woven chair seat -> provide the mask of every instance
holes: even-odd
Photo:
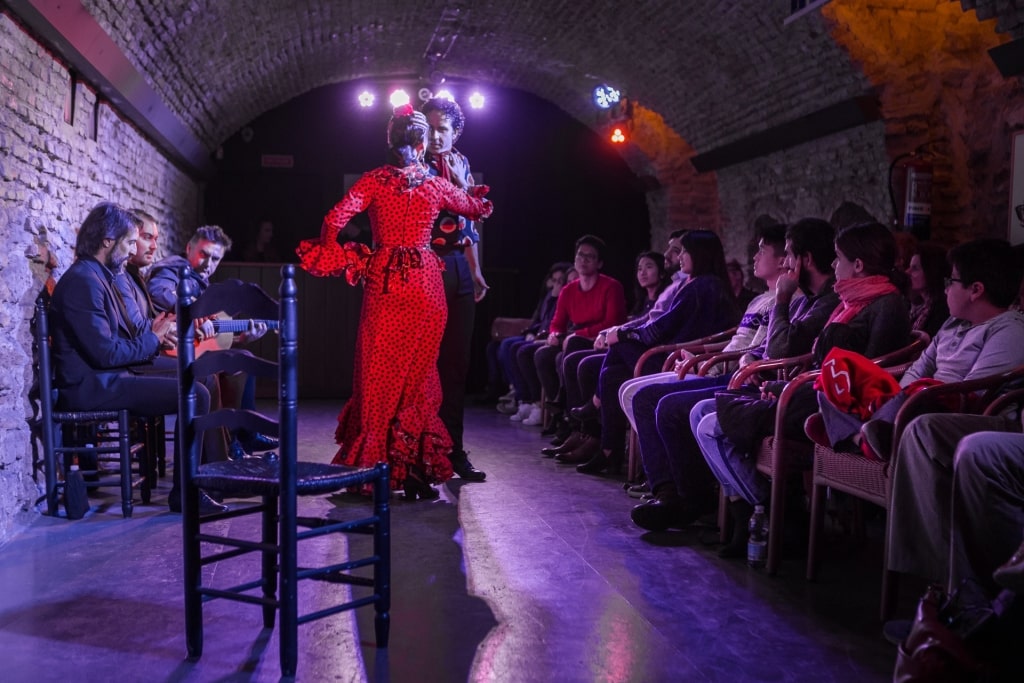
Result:
[[[101,422],[113,422],[118,420],[119,415],[119,411],[53,411],[53,418],[58,421],[75,422],[86,422],[90,421]]]
[[[782,443],[786,459],[786,466],[788,471],[799,471],[811,469],[812,465],[813,449],[811,443],[792,439],[784,439]],[[773,454],[775,447],[776,436],[772,435],[764,438],[761,443],[760,447],[756,452],[756,464],[758,471],[770,477],[774,476],[773,465]]]
[[[244,458],[239,460],[218,462],[202,465],[193,480],[200,488],[216,490],[226,495],[280,495],[280,461],[276,459],[271,461],[263,458]],[[348,487],[360,485],[376,477],[374,469],[352,467],[299,461],[296,465],[296,494],[305,496],[329,493]]]
[[[815,449],[814,477],[816,483],[825,484],[886,508],[887,506],[888,463],[870,460],[861,454],[836,451],[816,444]]]

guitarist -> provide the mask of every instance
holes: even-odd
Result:
[[[147,285],[149,296],[158,311],[173,311],[175,306],[181,266],[189,265],[192,273],[201,293],[209,286],[210,280],[232,244],[232,240],[219,226],[209,225],[198,228],[186,246],[185,254],[167,257],[153,264],[149,274]],[[278,441],[258,433],[240,432],[236,434],[231,446],[233,454],[241,455],[276,449]],[[221,377],[221,393],[225,404],[255,411],[254,399],[243,405],[241,387],[236,385],[236,378]],[[267,332],[267,323],[262,321],[252,321],[248,330],[239,337],[237,342],[246,343],[257,340]],[[197,337],[200,341],[216,336],[212,320],[207,320],[197,328]],[[247,378],[242,374],[242,382],[252,382],[255,378]],[[244,392],[253,396],[255,392]]]

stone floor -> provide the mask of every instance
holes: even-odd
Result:
[[[466,442],[474,463],[488,473],[487,483],[448,482],[439,501],[409,503],[393,498],[394,589],[390,648],[378,651],[373,644],[372,611],[350,612],[300,627],[299,681],[467,681],[537,682],[814,681],[889,681],[895,652],[882,638],[877,616],[880,579],[880,544],[877,537],[858,542],[834,529],[828,538],[818,583],[804,581],[802,560],[790,558],[776,577],[716,557],[711,528],[645,535],[630,523],[628,512],[633,503],[616,478],[586,476],[539,456],[539,429],[516,426],[491,409],[468,409]],[[0,550],[0,680],[9,682],[78,681],[268,681],[279,679],[276,632],[262,632],[258,608],[216,600],[205,607],[205,652],[197,663],[185,659],[181,594],[180,517],[166,511],[166,479],[150,505],[137,504],[133,519],[122,519],[117,495],[101,494],[84,520],[72,521],[41,516]],[[300,407],[300,458],[323,461],[330,458],[337,403],[304,402]],[[299,514],[326,513],[344,516],[355,502],[345,496],[302,501]],[[907,613],[919,588],[907,585],[901,607]],[[313,585],[302,604],[316,604],[320,588]]]

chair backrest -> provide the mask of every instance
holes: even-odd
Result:
[[[294,266],[283,266],[282,271],[281,302],[274,300],[256,284],[232,280],[210,284],[202,294],[188,267],[182,268],[177,301],[179,401],[179,438],[189,465],[188,471],[194,474],[198,465],[200,436],[203,431],[217,427],[247,430],[279,437],[279,458],[295,462],[295,430],[297,403],[297,305]],[[278,414],[274,420],[249,410],[225,408],[203,416],[196,416],[195,381],[218,372],[233,373],[244,372],[255,376],[278,376]],[[246,350],[234,348],[208,351],[197,358],[195,350],[195,320],[226,313],[235,321],[251,319],[265,320],[279,330],[279,350],[277,363],[260,358]]]

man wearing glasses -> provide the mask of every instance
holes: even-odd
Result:
[[[558,365],[559,354],[591,348],[596,337],[601,331],[623,323],[626,319],[626,302],[623,287],[619,281],[601,273],[606,245],[601,238],[587,234],[576,240],[574,266],[579,278],[564,287],[559,296],[545,345],[535,353],[534,361],[541,384],[547,397],[557,396],[559,385]]]

